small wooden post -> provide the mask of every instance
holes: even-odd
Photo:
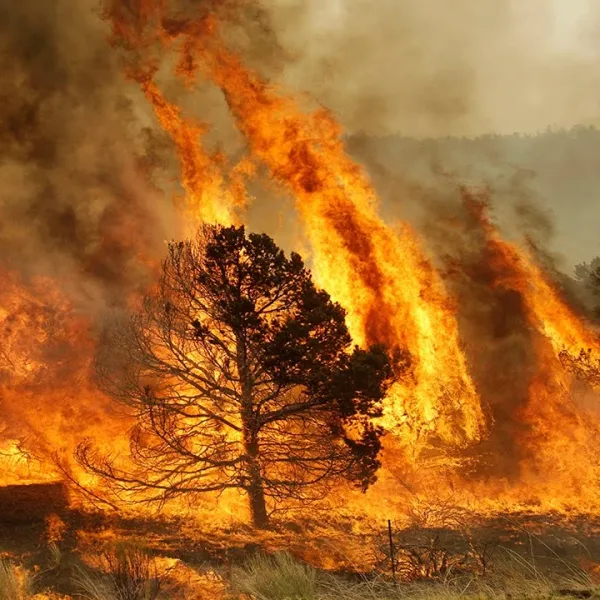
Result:
[[[388,528],[389,542],[390,554],[392,573],[394,585],[397,585],[395,557],[393,540],[392,531],[392,527],[391,520],[388,519]]]

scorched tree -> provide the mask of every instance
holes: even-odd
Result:
[[[98,371],[102,387],[116,400],[134,409],[137,424],[130,437],[132,469],[119,468],[111,458],[98,456],[88,441],[79,448],[78,457],[88,468],[124,490],[142,491],[153,500],[165,500],[176,496],[235,488],[246,492],[254,525],[266,527],[270,510],[285,500],[314,498],[332,478],[344,478],[365,489],[373,480],[377,469],[381,430],[372,424],[392,375],[390,359],[382,347],[352,348],[342,307],[331,301],[327,293],[316,288],[298,253],[287,257],[268,235],[246,234],[243,227],[204,226],[195,240],[171,244],[157,289],[145,298],[142,308],[106,331],[99,354]]]

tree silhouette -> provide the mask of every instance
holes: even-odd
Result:
[[[580,286],[585,296],[588,303],[591,307],[592,316],[598,321],[600,318],[600,257],[596,257],[588,263],[584,262],[575,266],[575,280]]]
[[[269,511],[287,499],[308,500],[322,495],[333,479],[343,477],[364,489],[374,480],[382,430],[371,423],[381,412],[380,404],[392,376],[390,357],[380,346],[364,350],[353,347],[345,323],[345,311],[323,291],[316,289],[298,253],[287,258],[268,235],[245,234],[244,228],[204,226],[195,240],[171,244],[156,291],[145,298],[142,308],[106,331],[96,365],[102,386],[115,400],[132,408],[138,421],[131,435],[132,468],[118,467],[113,459],[96,454],[89,440],[77,449],[80,462],[122,490],[145,491],[151,500],[163,500],[184,494],[237,489],[246,492],[254,525],[267,526]]]

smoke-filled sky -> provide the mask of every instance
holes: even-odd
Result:
[[[336,113],[350,134],[415,136],[419,138],[524,133],[530,134],[582,124],[600,126],[600,4],[592,0],[456,0],[447,3],[436,0],[329,0],[266,0],[279,41],[289,56],[284,69],[277,72],[280,79],[298,91],[308,90]],[[554,220],[555,235],[547,242],[565,258],[565,269],[600,253],[597,225],[600,220],[600,178],[593,175],[598,169],[594,157],[600,149],[582,142],[576,159],[565,143],[563,150],[549,147],[561,143],[548,138],[537,159],[525,161],[517,144],[514,148],[490,147],[486,155],[468,152],[471,170],[490,173],[494,179],[527,182],[514,189],[515,201],[527,196]],[[397,163],[402,157],[370,143],[359,157],[381,175],[380,181],[397,179],[408,168]],[[453,168],[455,147],[439,151],[437,163],[423,166],[428,157],[411,157],[411,164],[421,164],[418,176],[409,171],[418,185],[428,185],[436,170]],[[421,202],[409,194],[391,193],[385,201],[406,204]],[[544,164],[544,173],[531,167],[535,163]],[[381,189],[402,189],[383,183]]]
[[[381,133],[397,132],[416,136],[473,135],[488,132],[538,131],[550,126],[570,126],[577,123],[600,123],[600,107],[596,92],[599,83],[597,34],[600,5],[590,0],[456,0],[447,3],[434,0],[380,0],[375,3],[368,0],[269,0],[280,39],[297,59],[283,77],[300,88],[310,89],[340,114],[349,128]]]
[[[600,124],[598,48],[600,5],[592,0],[452,0],[261,0],[262,10],[243,16],[234,41],[250,65],[298,93],[308,93],[338,116],[348,133],[428,137],[540,131],[549,126],[570,126],[580,123]],[[171,200],[149,184],[144,172],[158,165],[174,177],[175,155],[136,86],[125,81],[117,54],[106,44],[107,26],[100,21],[98,0],[33,0],[26,2],[0,1],[0,254],[29,268],[43,260],[44,268],[76,273],[88,288],[97,281],[117,288],[134,278],[140,246],[154,255],[163,251],[163,240],[174,232]],[[221,94],[207,85],[190,94],[174,84],[164,88],[187,112],[213,125],[211,139],[237,142]],[[552,208],[564,226],[557,248],[570,255],[569,261],[600,253],[593,233],[569,226],[569,198]],[[594,197],[579,207],[589,213],[588,224],[600,217]],[[520,162],[516,156],[502,159],[498,169]],[[243,22],[261,13],[261,27]],[[416,202],[408,196],[386,199],[390,202]],[[577,258],[566,239],[578,239]],[[394,164],[384,167],[393,175]]]

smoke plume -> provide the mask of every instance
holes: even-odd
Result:
[[[3,264],[26,275],[50,275],[61,278],[78,296],[85,291],[87,296],[108,300],[138,284],[146,268],[144,262],[162,253],[162,241],[171,235],[173,222],[170,205],[158,192],[149,177],[159,154],[148,120],[138,107],[135,88],[126,83],[116,58],[106,44],[107,32],[93,2],[41,1],[18,3],[3,0],[0,4],[1,86],[0,107],[0,252]]]

